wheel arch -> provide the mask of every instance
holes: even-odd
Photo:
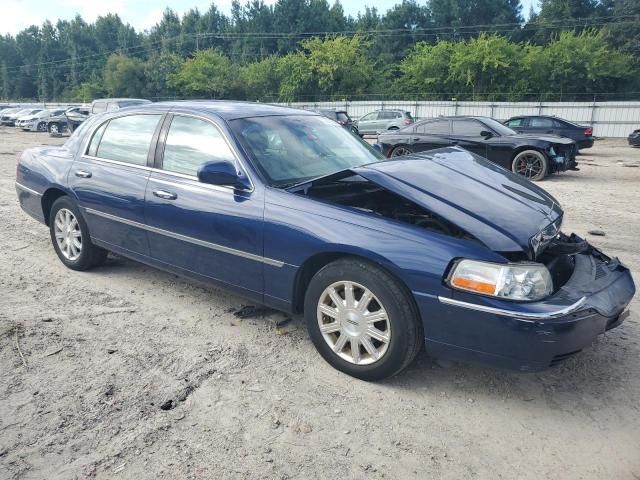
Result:
[[[315,254],[308,258],[301,264],[296,273],[293,286],[293,296],[292,309],[294,313],[302,313],[304,309],[304,298],[310,282],[314,275],[325,266],[337,260],[346,259],[362,260],[384,270],[388,274],[392,276],[406,291],[412,300],[413,307],[417,313],[418,311],[413,293],[401,276],[398,267],[387,259],[365,251],[353,251],[350,249],[333,249]]]
[[[56,185],[48,188],[43,194],[41,200],[42,209],[44,221],[47,226],[51,225],[50,224],[50,212],[54,202],[58,199],[64,196],[69,196],[75,201],[75,197],[69,192],[63,188]]]

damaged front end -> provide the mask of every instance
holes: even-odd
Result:
[[[573,143],[563,144],[554,144],[549,147],[548,152],[548,156],[552,163],[550,166],[550,172],[559,172],[569,170],[578,170],[576,158],[577,152],[577,145],[574,141]]]

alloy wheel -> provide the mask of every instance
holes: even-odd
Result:
[[[544,167],[541,159],[539,156],[532,153],[528,153],[519,157],[516,161],[516,173],[524,176],[527,178],[532,178],[538,176],[542,171]]]
[[[65,258],[71,261],[75,261],[80,257],[82,250],[82,236],[79,223],[73,212],[65,208],[61,208],[56,214],[54,221],[54,232],[56,241],[60,251]]]
[[[414,153],[409,148],[403,147],[396,147],[398,148],[394,149],[391,155],[393,157],[408,155]]]
[[[320,331],[325,341],[337,356],[348,362],[357,365],[369,365],[381,359],[387,352],[391,338],[391,325],[386,311],[383,305],[369,289],[362,285],[349,281],[339,281],[328,286],[321,294],[317,308],[317,319]]]

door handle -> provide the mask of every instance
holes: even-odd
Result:
[[[177,194],[164,190],[156,190],[152,192],[155,196],[168,200],[174,200],[177,198]]]
[[[76,176],[82,178],[90,178],[92,175],[92,173],[88,171],[83,170],[79,170],[75,172],[75,174]]]

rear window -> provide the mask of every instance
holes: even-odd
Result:
[[[114,118],[107,125],[96,149],[96,157],[138,165],[146,165],[148,153],[155,130],[161,115],[131,115],[123,117]]]

